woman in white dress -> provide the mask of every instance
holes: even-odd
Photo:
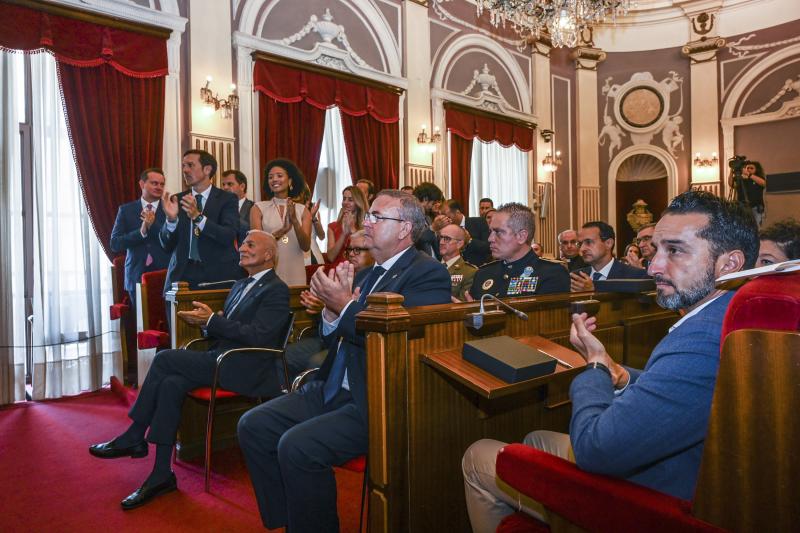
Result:
[[[305,184],[304,176],[294,163],[286,159],[275,159],[266,164],[265,172],[264,196],[266,200],[256,203],[251,210],[250,219],[250,227],[272,233],[278,244],[278,261],[275,269],[278,276],[289,286],[306,285],[304,253],[310,249],[311,229],[311,214],[304,206],[291,200],[302,192]]]

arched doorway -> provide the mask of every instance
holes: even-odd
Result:
[[[635,232],[627,220],[627,216],[635,202],[640,199],[646,201],[655,222],[666,207],[669,198],[668,169],[660,159],[652,155],[644,153],[636,153],[623,160],[617,169],[615,182],[616,214],[614,221],[617,234],[617,255],[621,257],[627,245],[632,242],[635,237]]]

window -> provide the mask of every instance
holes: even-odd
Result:
[[[528,193],[528,152],[523,152],[513,145],[507,148],[502,146],[497,142],[485,143],[476,138],[473,143],[470,182],[469,213],[479,213],[479,199],[485,197],[492,198],[496,207],[508,202],[517,202],[527,205]]]
[[[320,200],[319,217],[323,227],[327,228],[328,223],[335,221],[338,216],[341,205],[341,193],[344,188],[353,184],[345,146],[340,111],[336,106],[326,110],[325,126],[318,173],[313,194],[313,202]],[[322,250],[326,249],[326,244],[319,244]],[[318,237],[318,244],[322,241]]]
[[[112,331],[108,310],[111,300],[110,263],[99,245],[85,206],[74,161],[62,103],[55,60],[49,53],[25,54],[3,52],[3,61],[10,64],[14,74],[3,88],[17,104],[14,113],[20,141],[18,145],[3,135],[4,150],[10,154],[8,200],[12,209],[3,216],[10,229],[10,242],[16,261],[11,265],[3,264],[2,276],[10,275],[13,292],[13,345],[27,347],[26,373],[30,376],[33,399],[52,398],[98,388],[122,368],[117,334]],[[29,330],[25,332],[26,316],[32,316]],[[6,122],[3,133],[10,129]]]

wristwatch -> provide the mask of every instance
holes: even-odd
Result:
[[[607,373],[609,377],[613,377],[612,376],[610,369],[604,364],[599,362],[590,362],[592,363],[587,363],[586,368],[600,369],[606,373]]]

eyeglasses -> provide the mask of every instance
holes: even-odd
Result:
[[[445,243],[449,243],[452,241],[457,241],[459,242],[463,240],[463,239],[448,237],[450,236],[439,235],[438,240]]]
[[[370,224],[375,224],[383,220],[391,220],[400,222],[404,221],[404,219],[389,217],[376,214],[372,212],[367,212],[365,215],[365,221],[369,221]]]
[[[563,240],[559,242],[562,246],[573,245],[577,245],[580,243],[576,240],[572,240],[566,241],[567,240]]]
[[[639,244],[652,241],[652,237],[650,236],[645,236],[641,238],[636,238],[635,241],[638,245]]]
[[[369,250],[368,248],[360,247],[346,247],[344,252],[348,255],[352,255],[356,256],[360,255],[363,252],[368,252]]]

